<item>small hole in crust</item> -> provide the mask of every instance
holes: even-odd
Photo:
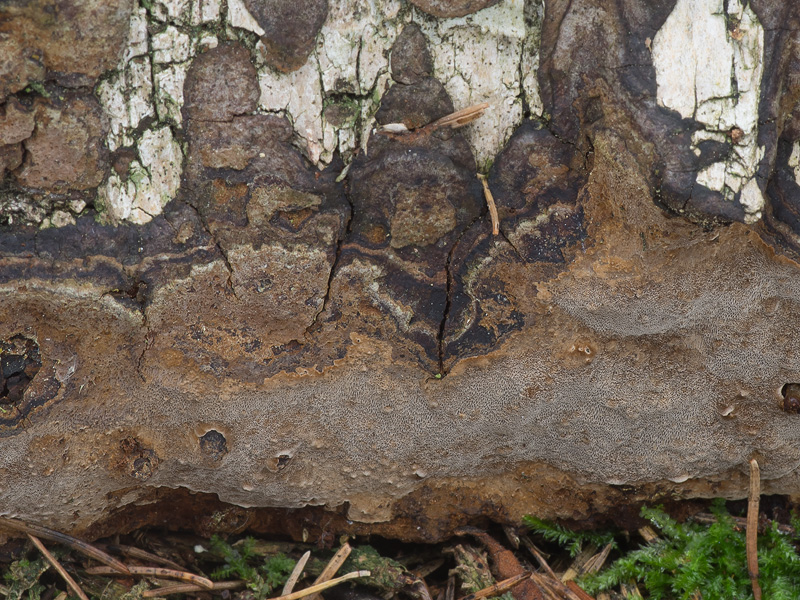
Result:
[[[216,430],[212,429],[199,438],[200,449],[204,454],[216,462],[220,461],[228,452],[227,440],[223,434]]]
[[[796,383],[788,383],[782,387],[781,392],[783,398],[782,409],[786,412],[796,414],[800,413],[800,384]]]

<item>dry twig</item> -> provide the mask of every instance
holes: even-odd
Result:
[[[797,531],[790,525],[784,524],[768,519],[759,518],[758,523],[758,529],[759,533],[763,533],[767,529],[773,526],[781,533],[789,535],[794,535]],[[713,514],[707,513],[698,513],[692,517],[692,520],[698,523],[712,524],[717,522],[717,518]],[[742,530],[746,529],[747,523],[746,517],[741,517],[730,515],[728,516],[733,522],[734,528],[738,530]]]
[[[479,600],[490,597],[499,595],[509,590],[522,581],[532,576],[530,572],[525,572],[496,583],[479,591],[463,597],[458,600]]]
[[[533,577],[532,579],[536,584],[541,593],[542,597],[546,600],[564,600],[562,596],[556,591],[552,585],[552,580],[548,577],[541,575],[537,575],[537,577]]]
[[[177,585],[164,586],[145,591],[141,594],[143,598],[148,598],[161,597],[172,594],[208,591],[203,587],[191,584],[175,584]],[[214,582],[213,591],[232,590],[243,586],[245,582],[240,580],[235,581],[221,582]]]
[[[575,578],[584,573],[587,565],[596,555],[597,547],[593,545],[587,545],[586,547],[581,549],[565,572],[560,577],[561,581],[566,583],[566,582]]]
[[[566,583],[560,578],[554,572],[540,552],[531,544],[528,548],[533,553],[540,565],[547,573],[551,577],[547,578],[540,576],[533,579],[541,588],[542,586],[540,579],[545,579],[550,586],[558,591],[564,597],[574,600],[585,600],[580,596],[576,590],[572,589],[571,583],[586,597],[592,598],[571,581]]]
[[[563,583],[556,576],[556,578],[538,574],[534,574],[532,578],[539,587],[541,589],[546,590],[551,595],[557,598],[562,598],[568,600],[582,600],[577,596]]]
[[[335,586],[345,581],[356,578],[370,576],[371,572],[367,570],[355,571],[339,577],[319,584],[313,585],[308,588],[290,594],[277,597],[271,600],[298,600],[325,590]]]
[[[519,537],[521,542],[533,555],[535,550],[542,556],[548,559],[550,555],[539,548],[534,544],[528,535],[523,535]]]
[[[542,568],[554,579],[559,579],[541,554],[534,546],[530,546],[529,549],[532,552]]]
[[[24,523],[15,519],[4,517],[0,517],[0,527],[4,527],[19,532],[62,544],[113,568],[117,572],[128,575],[130,572],[123,563],[95,547],[71,536],[40,526]]]
[[[756,459],[750,459],[750,481],[748,503],[746,538],[746,548],[748,571],[750,577],[755,600],[761,600],[761,590],[758,578],[759,571],[757,549],[758,520],[760,496],[760,469]]]
[[[485,547],[492,560],[497,576],[505,579],[528,572],[514,554],[485,532],[473,527],[463,527],[455,532],[460,535],[471,535],[479,540]],[[522,580],[523,582],[513,593],[515,600],[542,600],[543,597],[541,591],[532,578],[528,580]]]
[[[590,558],[581,568],[578,572],[578,575],[582,575],[586,573],[594,573],[599,572],[602,567],[605,563],[609,555],[613,545],[609,543],[599,552]]]
[[[643,597],[638,587],[634,581],[630,581],[629,583],[622,583],[620,586],[621,592],[624,598],[634,600],[641,600]]]
[[[468,107],[452,113],[431,123],[425,127],[434,130],[446,127],[456,128],[464,126],[479,118],[490,105],[486,102]]]
[[[128,566],[129,573],[133,575],[159,577],[171,579],[175,579],[199,586],[206,589],[214,589],[214,584],[210,579],[187,572],[157,567],[133,566]],[[107,567],[95,567],[86,569],[87,574],[98,575],[120,575],[116,571]]]
[[[595,600],[592,597],[573,581],[566,582],[566,586],[577,596],[579,600]]]
[[[417,567],[411,573],[415,578],[423,579],[428,576],[442,566],[445,562],[443,558],[438,558]]]
[[[455,600],[455,578],[452,574],[448,578],[446,591],[445,594],[445,600]]]
[[[422,600],[432,600],[431,594],[426,582],[420,578],[413,583],[409,586],[408,590],[411,595],[418,598]]]
[[[647,543],[652,543],[660,539],[658,535],[653,528],[648,525],[646,525],[638,529],[639,533],[642,537]]]
[[[47,561],[51,564],[72,590],[83,600],[88,600],[88,598],[81,588],[77,583],[66,571],[54,556],[49,552],[38,538],[28,533],[27,536],[31,541],[43,555]]]
[[[311,554],[311,551],[306,551],[297,562],[293,570],[285,584],[282,591],[282,595],[287,595],[291,593],[300,577]]]
[[[312,587],[323,583],[331,579],[349,556],[352,550],[351,546],[346,542],[335,554],[314,582]],[[307,600],[320,600],[319,594],[315,593]]]
[[[477,175],[482,184],[484,190],[484,194],[487,204],[491,219],[493,235],[498,235],[500,231],[499,228],[499,216],[493,196],[489,187],[487,179],[485,175],[478,173]]]
[[[518,550],[520,546],[520,537],[514,528],[510,527],[512,526],[504,525],[503,530],[506,538],[515,550]],[[482,177],[479,173],[479,178]]]

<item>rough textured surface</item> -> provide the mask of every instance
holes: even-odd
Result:
[[[78,96],[70,94],[62,100],[39,98],[35,99],[33,113],[37,130],[25,141],[26,157],[16,178],[21,186],[62,193],[71,190],[84,190],[98,187],[105,175],[105,149],[96,143],[103,133],[103,114],[94,96]]]
[[[322,538],[342,529],[432,541],[480,517],[511,523],[525,513],[576,519],[666,498],[746,495],[748,459],[759,458],[765,493],[800,493],[799,364],[795,332],[800,330],[800,9],[793,3],[692,1],[506,0],[464,17],[436,18],[404,2],[332,3],[302,63],[282,73],[266,60],[272,38],[254,2],[161,1],[126,8],[123,32],[72,78],[54,69],[69,57],[36,62],[39,50],[0,56],[0,67],[9,70],[0,118],[0,512],[90,537],[148,524],[197,527],[206,533],[254,528]],[[485,100],[492,105],[485,116],[462,130],[423,128],[456,109]],[[478,171],[485,173],[498,207],[500,234],[493,235]],[[25,32],[29,17],[17,5],[4,9]],[[374,125],[405,123],[411,133],[377,132]],[[46,20],[36,25],[55,36],[62,26]],[[26,48],[27,41],[7,34],[0,42]],[[271,508],[297,509],[289,520]]]
[[[424,35],[415,23],[409,23],[402,31],[393,44],[391,51],[391,72],[393,80],[402,84],[413,84],[433,74],[433,61]]]
[[[239,44],[223,44],[197,57],[188,73],[184,89],[185,104],[184,111],[193,118],[211,121],[228,121],[234,116],[252,112],[256,109],[259,95],[256,71],[250,61],[249,53]]]
[[[29,2],[4,2],[0,9],[0,94],[0,102],[8,95],[24,89],[29,83],[51,79],[66,87],[91,87],[99,76],[115,65],[125,44],[131,8],[131,0],[109,3],[102,0],[76,3],[51,0],[36,0]]]
[[[306,61],[314,46],[318,34],[328,14],[328,0],[262,0],[242,0],[245,6],[262,30],[261,39],[262,44],[261,49],[265,61],[272,67],[282,72],[290,72],[299,69]]]
[[[499,0],[428,0],[411,0],[414,5],[427,13],[437,17],[461,17],[478,11],[489,6],[496,4]]]

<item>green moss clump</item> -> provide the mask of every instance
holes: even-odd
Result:
[[[579,583],[590,594],[610,589],[632,579],[643,585],[652,600],[686,600],[699,597],[706,599],[752,598],[752,588],[747,569],[745,531],[737,527],[725,508],[723,500],[717,500],[712,509],[717,521],[710,525],[694,523],[680,524],[659,508],[642,507],[641,514],[660,530],[659,539],[645,546],[627,553],[598,574],[584,576]],[[798,539],[797,534],[789,536],[780,532],[773,523],[758,539],[759,579],[764,598],[789,600],[800,597],[800,560],[794,544]]]
[[[417,580],[403,565],[392,559],[381,556],[376,549],[368,545],[355,547],[340,571],[347,572],[359,570],[367,570],[371,572],[371,576],[360,581],[364,586],[376,588],[382,593],[396,592]]]
[[[571,557],[576,557],[586,543],[599,547],[612,543],[612,547],[616,547],[613,534],[609,533],[587,532],[578,532],[572,531],[563,526],[545,521],[529,515],[522,518],[524,524],[534,533],[548,541],[556,543],[563,548],[567,549]]]
[[[296,561],[281,553],[265,558],[260,564],[255,566],[251,564],[252,560],[259,558],[255,551],[256,540],[252,538],[247,538],[235,548],[218,536],[213,536],[210,541],[211,552],[225,560],[225,565],[211,574],[212,579],[225,579],[236,578],[244,580],[247,586],[252,592],[256,600],[263,600],[269,597],[276,588],[285,584],[295,565]]]
[[[39,600],[46,587],[39,582],[39,577],[51,566],[42,557],[34,560],[22,559],[12,562],[8,570],[3,577],[5,585],[0,587],[0,592],[8,600],[20,600],[24,597],[28,600]]]

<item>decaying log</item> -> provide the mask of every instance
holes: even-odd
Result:
[[[456,18],[422,2],[330,3],[320,0],[222,3],[149,2],[66,2],[82,8],[43,20],[50,0],[0,6],[0,514],[90,538],[153,523],[221,531],[279,528],[294,536],[322,537],[346,528],[412,539],[439,539],[480,515],[511,524],[525,514],[576,519],[622,505],[668,497],[745,497],[750,457],[758,456],[763,493],[799,493],[800,269],[800,57],[798,3],[775,0],[724,3],[720,0],[546,0],[463,3]],[[459,129],[426,126],[485,101],[484,115]],[[401,124],[410,134],[379,135],[386,124]],[[495,201],[497,236],[486,205],[485,189]],[[288,520],[272,509],[297,509]]]

